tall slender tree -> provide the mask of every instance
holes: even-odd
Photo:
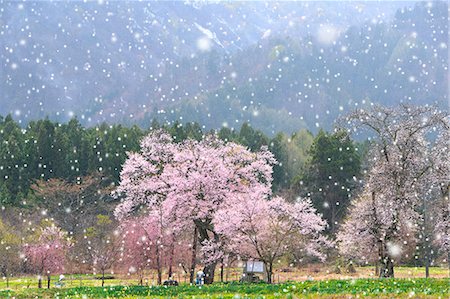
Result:
[[[345,131],[339,130],[330,135],[321,129],[315,138],[310,150],[311,156],[311,160],[308,174],[306,176],[306,186],[315,206],[324,216],[330,226],[330,232],[335,233],[337,225],[344,215],[348,205],[353,190],[357,185],[357,179],[360,174],[361,165],[360,156],[353,142]]]

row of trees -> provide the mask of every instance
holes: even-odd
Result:
[[[141,152],[130,154],[122,172],[118,193],[124,195],[122,203],[115,209],[118,218],[132,215],[142,207],[167,212],[160,219],[170,219],[172,226],[185,229],[191,225],[203,251],[207,252],[204,271],[212,280],[216,263],[221,259],[235,255],[262,260],[266,265],[269,282],[274,260],[287,254],[312,253],[321,257],[320,251],[332,246],[331,242],[319,234],[325,229],[325,224],[309,201],[298,197],[289,203],[280,197],[273,196],[270,186],[272,166],[278,162],[266,147],[253,153],[234,143],[225,144],[214,138],[174,144],[170,136],[160,131],[145,138],[141,145]],[[330,139],[321,131],[313,144],[312,170],[308,177],[319,178],[319,190],[332,206],[339,205],[340,191],[345,190],[357,182],[361,183],[360,195],[352,203],[350,211],[337,234],[337,245],[342,255],[360,262],[371,262],[377,265],[377,276],[394,277],[394,262],[410,249],[417,250],[421,248],[428,278],[431,259],[431,242],[435,243],[438,251],[450,256],[449,240],[450,236],[449,165],[448,145],[449,133],[448,113],[429,106],[417,107],[403,105],[395,108],[376,106],[370,110],[358,109],[340,122],[340,128],[363,133],[365,128],[373,133],[366,174],[363,181],[354,176],[361,170],[349,162],[359,157],[350,148],[348,134],[339,130]],[[333,231],[337,225],[335,208],[330,208]],[[340,145],[339,155],[328,150],[334,146],[328,143]],[[353,178],[340,181],[344,170]],[[321,181],[327,173],[330,179]],[[439,208],[429,209],[430,203]],[[435,229],[430,231],[430,221]],[[314,197],[308,191],[308,198]]]
[[[31,272],[43,276],[63,271],[73,272],[71,268],[103,274],[113,268],[142,276],[150,269],[156,270],[160,284],[165,268],[170,278],[176,267],[181,267],[193,282],[196,267],[203,266],[207,282],[212,282],[217,265],[228,265],[239,259],[259,259],[265,263],[270,282],[274,262],[282,257],[295,263],[308,257],[309,261],[320,260],[337,251],[352,262],[379,264],[377,275],[393,276],[394,263],[420,251],[425,265],[430,265],[432,256],[450,252],[448,135],[448,115],[431,107],[402,107],[395,108],[375,107],[371,110],[357,110],[340,123],[341,129],[332,134],[321,132],[311,140],[304,174],[297,175],[288,188],[273,188],[278,167],[295,163],[291,155],[280,155],[303,133],[302,140],[310,140],[306,132],[294,135],[285,143],[279,142],[274,153],[275,141],[285,139],[279,134],[266,146],[251,148],[232,141],[243,137],[232,131],[222,130],[217,134],[187,135],[181,139],[166,129],[154,129],[141,140],[137,151],[129,152],[121,170],[118,187],[111,176],[96,172],[73,181],[57,178],[39,180],[32,184],[29,198],[38,209],[4,207],[0,229],[0,269],[6,278],[15,272]],[[361,132],[362,127],[375,131],[369,146],[356,148],[348,136],[353,132]],[[240,131],[254,132],[245,136],[259,135],[250,126]],[[366,155],[369,159],[363,165],[360,158]],[[367,154],[361,154],[363,148],[370,148]],[[13,230],[9,223],[17,224]]]
[[[120,253],[122,261],[114,266],[143,274],[147,269],[158,269],[158,280],[162,281],[162,269],[180,265],[193,278],[195,266],[203,261],[201,257],[207,255],[200,238],[194,237],[195,231],[183,236],[177,236],[177,246],[173,246],[175,234],[168,239],[158,235],[159,241],[152,238],[146,239],[154,246],[147,246],[150,255],[156,253],[162,258],[148,258],[140,265],[127,267],[126,264],[137,258],[143,258],[142,251],[130,248],[126,241],[131,239],[132,232],[121,231],[121,235],[128,237],[122,239],[113,233],[119,228],[126,227],[111,216],[116,203],[111,193],[115,188],[117,180],[108,170],[122,169],[122,165],[114,167],[115,160],[110,167],[103,166],[102,172],[95,168],[82,168],[81,175],[62,177],[53,176],[59,164],[53,162],[53,168],[48,173],[49,179],[41,174],[42,179],[30,179],[28,194],[19,193],[20,199],[14,200],[7,196],[3,204],[4,211],[2,217],[5,223],[28,223],[14,229],[10,226],[1,237],[3,245],[0,249],[9,258],[5,259],[3,275],[7,277],[18,272],[32,272],[50,278],[49,274],[62,271],[62,267],[66,264],[66,272],[71,268],[105,274],[112,266]],[[279,160],[286,160],[284,164],[271,162],[270,168],[282,174],[283,185],[290,186],[286,181],[294,178],[296,166],[303,171],[307,168],[309,149],[315,141],[310,133],[302,131],[289,137],[280,133],[272,140],[245,124],[239,133],[225,128],[218,132],[215,142],[237,146],[251,155],[266,144],[277,154]],[[103,139],[95,137],[96,142],[91,149],[99,151],[100,160],[116,147],[119,156],[126,155],[125,150],[132,147],[131,139],[127,144],[128,129],[118,126],[101,128],[81,129],[82,141],[90,135],[117,136],[120,130],[118,140],[125,142],[119,148],[112,142],[114,138]],[[47,264],[41,261],[39,267],[39,256],[43,258],[47,255],[38,255],[30,256],[31,251],[23,248],[48,248],[47,243],[39,241],[47,226],[56,226],[69,241],[58,241],[68,246],[58,248],[66,250],[63,256],[59,251],[56,257],[60,262]],[[180,146],[185,143],[200,142],[205,137],[199,126],[192,124],[183,125],[177,124],[171,127],[164,127],[174,146]],[[24,169],[5,164],[6,171],[19,171],[18,180],[8,180],[10,175],[5,175],[5,183],[11,186],[22,184]],[[271,193],[272,189],[285,192],[288,196],[294,191],[284,187],[273,187],[272,182],[272,171],[267,179],[267,194]],[[3,144],[4,157],[29,156],[19,151],[12,153],[7,151],[12,139],[4,139]],[[68,125],[55,124],[54,129],[58,130],[63,126],[65,132],[69,132],[77,120],[72,120]],[[19,126],[8,116],[1,125],[15,127],[19,131]],[[220,259],[221,265],[227,264],[237,259],[236,255]],[[152,223],[141,219],[133,225],[140,227],[141,232],[149,230],[149,227],[141,227],[141,223]],[[186,260],[176,253],[186,252],[187,247],[193,254]],[[27,138],[29,130],[20,130],[25,144],[30,142]],[[45,143],[46,138],[53,135],[40,134],[42,140],[32,142],[35,144]],[[159,132],[159,125],[154,122],[150,131],[154,133]],[[70,139],[74,148],[73,154],[78,154],[76,139]],[[281,253],[276,253],[268,260],[271,264]],[[159,248],[156,244],[173,249],[168,252]],[[141,136],[142,130],[135,128],[131,128],[137,132],[134,136]],[[333,138],[332,136],[321,132],[321,138]],[[51,147],[62,147],[57,139]],[[148,231],[149,237],[155,235],[156,231]],[[46,120],[38,122],[44,128],[43,123],[52,123]],[[82,156],[72,161],[81,162]],[[17,252],[22,252],[22,258],[17,257]],[[295,180],[300,180],[301,175],[296,175]],[[2,130],[5,137],[11,135]],[[245,148],[235,142],[246,144]],[[29,127],[37,127],[32,122]],[[47,225],[41,227],[42,220]],[[122,252],[118,252],[117,248],[123,248]],[[168,261],[163,258],[171,256]],[[55,157],[55,161],[62,160]],[[14,240],[13,245],[9,240]],[[124,241],[124,245],[119,244]]]
[[[155,131],[143,139],[140,153],[130,153],[122,171],[120,184],[117,190],[119,196],[123,196],[121,203],[115,208],[115,215],[119,220],[137,217],[151,217],[158,225],[149,225],[145,227],[159,229],[155,234],[162,238],[167,235],[172,242],[190,230],[194,244],[200,244],[203,257],[205,280],[208,284],[213,281],[216,265],[230,256],[259,259],[266,264],[268,281],[271,282],[274,260],[288,253],[300,253],[299,248],[323,258],[318,243],[326,243],[326,239],[321,237],[321,233],[325,228],[325,223],[316,212],[310,201],[302,198],[290,203],[280,197],[272,198],[272,165],[277,163],[272,153],[264,146],[257,152],[252,152],[240,145],[230,142],[226,143],[211,134],[200,141],[189,140],[177,144],[171,136],[163,131]],[[196,259],[198,247],[192,246],[192,262]],[[195,261],[190,268],[192,280],[195,267]],[[174,251],[174,245],[168,245],[168,251]],[[159,265],[159,251],[155,254]],[[139,224],[152,222],[139,220]],[[171,257],[170,252],[163,255]],[[141,256],[140,249],[136,255]]]
[[[87,224],[82,234],[74,235],[60,228],[55,220],[47,217],[36,223],[29,222],[24,228],[18,225],[14,227],[0,220],[0,270],[9,288],[9,280],[13,275],[26,273],[38,275],[38,287],[42,288],[42,278],[47,277],[47,288],[51,287],[51,275],[66,273],[89,273],[100,274],[103,284],[108,270],[117,269],[125,273],[128,269],[132,273],[128,259],[122,259],[124,252],[123,242],[128,239],[128,235],[119,235],[118,224],[107,215],[99,215],[95,217],[91,224]]]
[[[137,127],[126,128],[120,125],[109,126],[105,124],[97,127],[87,129],[82,127],[77,120],[73,119],[66,124],[54,123],[48,119],[30,122],[24,129],[9,116],[5,118],[0,117],[0,201],[3,205],[18,206],[23,205],[22,201],[29,195],[30,187],[36,180],[48,180],[54,178],[59,178],[72,182],[83,176],[99,171],[117,181],[120,170],[120,166],[126,157],[126,151],[138,149],[140,137],[145,133]]]
[[[195,267],[202,262],[206,264],[207,279],[212,279],[216,263],[227,264],[235,260],[238,255],[244,258],[259,258],[267,263],[268,275],[270,279],[275,260],[289,251],[294,259],[300,259],[295,248],[305,250],[312,255],[324,258],[317,243],[327,243],[326,238],[319,238],[320,233],[326,228],[326,223],[317,214],[310,201],[290,202],[280,198],[272,203],[265,200],[272,196],[272,167],[278,163],[266,146],[263,151],[253,152],[243,146],[228,140],[251,136],[255,131],[249,127],[243,127],[250,133],[239,135],[231,131],[223,140],[212,135],[205,136],[198,141],[192,138],[186,138],[182,141],[162,130],[155,130],[141,141],[141,154],[130,154],[122,170],[121,183],[116,192],[126,194],[137,201],[136,208],[144,206],[142,210],[127,212],[139,218],[127,217],[124,203],[115,208],[116,218],[108,218],[115,206],[115,199],[111,194],[116,188],[110,177],[98,172],[78,178],[73,182],[57,178],[36,181],[31,187],[33,204],[37,209],[20,209],[13,214],[9,208],[7,215],[17,214],[21,221],[26,220],[30,224],[22,229],[23,234],[13,239],[21,240],[19,248],[40,248],[45,251],[48,244],[40,240],[40,236],[29,238],[31,228],[43,218],[54,222],[70,241],[64,259],[59,255],[55,257],[61,261],[56,267],[52,264],[37,266],[39,258],[25,253],[20,271],[33,271],[42,276],[60,271],[63,264],[77,265],[77,269],[92,269],[103,276],[116,260],[123,260],[116,266],[122,266],[141,275],[148,269],[157,269],[158,281],[162,282],[162,268],[168,268],[170,277],[174,265],[181,265],[193,280]],[[122,188],[134,177],[148,177],[149,165],[161,180],[156,183],[156,190],[140,190],[141,195]],[[258,230],[243,232],[251,239],[250,233],[258,234],[260,248],[252,248],[249,238],[240,252],[236,251],[236,232],[243,223],[251,226],[258,224]],[[235,221],[236,227],[224,226],[226,216],[231,214],[218,207],[229,208],[234,207],[236,211],[241,211],[241,224]],[[245,202],[258,205],[259,209],[245,219]],[[167,207],[161,203],[167,197],[180,200],[179,206],[171,207],[171,201],[167,201]],[[160,196],[154,205],[143,205],[152,196]],[[151,188],[150,181],[138,182],[144,188]],[[308,217],[312,218],[310,226],[300,223]],[[295,237],[303,242],[291,244]],[[15,260],[11,259],[11,265],[21,265]],[[47,229],[36,229],[38,235]],[[192,253],[186,260],[186,249]],[[150,159],[167,159],[158,162]],[[206,211],[198,211],[203,205]],[[286,211],[292,212],[288,219]],[[13,254],[22,250],[13,250]],[[218,250],[226,250],[226,254]],[[8,219],[13,222],[18,219]]]
[[[42,288],[42,277],[48,276],[48,287],[50,287],[50,275],[57,272],[63,273],[67,250],[71,244],[66,233],[56,226],[44,221],[40,227],[28,230],[27,234],[19,234],[16,229],[0,220],[0,268],[2,276],[6,279],[7,288],[9,285],[9,278],[14,274],[28,272],[38,275],[38,287]]]
[[[72,197],[93,179],[102,177],[102,188],[108,184],[117,185],[122,166],[127,157],[127,151],[139,151],[139,140],[152,131],[162,128],[170,134],[176,143],[182,142],[187,139],[201,140],[206,133],[197,123],[183,124],[176,122],[170,126],[162,126],[154,121],[148,129],[103,124],[97,127],[83,128],[75,118],[65,124],[56,123],[47,119],[31,122],[24,128],[10,117],[0,118],[0,204],[6,206],[30,208],[39,207],[49,207],[57,214],[58,206],[54,207],[51,198]],[[303,129],[291,135],[280,133],[272,138],[244,123],[239,131],[223,128],[216,132],[219,139],[243,145],[253,152],[257,151],[263,146],[267,146],[278,162],[273,168],[273,191],[288,198],[293,198],[299,194],[311,197],[314,205],[324,216],[333,232],[337,223],[343,217],[352,192],[356,185],[352,177],[359,177],[365,144],[355,144],[344,132],[328,133],[321,131],[315,136]],[[72,221],[72,227],[63,227],[69,232],[73,231],[76,222],[65,214],[57,215],[49,213],[54,217]],[[105,214],[103,205],[99,205],[98,214]],[[85,188],[92,194],[98,187]],[[66,208],[71,209],[72,203],[67,203]],[[94,198],[88,194],[81,194],[85,197]],[[48,194],[40,194],[39,189],[45,193],[46,188]],[[52,192],[63,193],[51,195]],[[327,157],[334,157],[331,161]]]

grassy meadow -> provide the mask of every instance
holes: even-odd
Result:
[[[379,279],[373,278],[374,267],[357,267],[355,273],[348,273],[344,271],[340,274],[331,273],[325,269],[311,266],[301,271],[284,272],[281,268],[275,274],[275,284],[242,284],[232,280],[239,276],[239,269],[229,269],[227,273],[228,282],[198,287],[184,283],[183,276],[177,277],[182,285],[174,287],[155,286],[154,276],[151,272],[144,280],[145,286],[138,286],[138,278],[130,276],[116,276],[112,279],[105,280],[105,286],[101,288],[101,281],[98,276],[88,275],[67,275],[64,287],[54,287],[58,277],[52,277],[51,289],[37,289],[37,277],[23,277],[11,279],[7,289],[5,278],[0,283],[0,298],[17,299],[40,298],[44,299],[57,298],[77,298],[81,299],[112,298],[137,299],[144,298],[174,298],[197,299],[201,298],[240,299],[305,298],[358,298],[362,297],[393,298],[450,298],[450,283],[449,274],[447,268],[431,267],[431,278],[424,279],[424,268],[406,267],[396,267],[396,279]],[[47,287],[45,278],[42,286]]]
[[[175,287],[153,286],[149,287],[143,286],[127,286],[87,287],[73,287],[58,289],[54,288],[49,290],[32,288],[28,289],[0,291],[0,298],[20,299],[31,298],[78,298],[82,299],[99,298],[125,298],[129,299],[148,298],[184,298],[188,299],[203,298],[231,298],[235,299],[246,298],[262,298],[350,298],[367,297],[390,298],[449,298],[450,292],[450,279],[418,278],[416,279],[360,279],[334,280],[317,280],[276,284],[242,284],[234,282],[226,283],[219,283],[201,287],[185,285]]]

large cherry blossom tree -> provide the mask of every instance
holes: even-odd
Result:
[[[375,192],[374,197],[383,196],[383,203],[377,211],[379,222],[385,227],[382,231],[378,248],[378,253],[381,264],[380,277],[394,277],[394,256],[401,241],[401,226],[414,224],[417,220],[417,208],[420,203],[421,193],[424,189],[422,185],[427,183],[427,175],[431,170],[432,164],[428,158],[429,154],[430,142],[427,138],[431,132],[440,131],[448,126],[446,119],[447,113],[428,106],[418,107],[403,105],[398,107],[391,108],[379,106],[375,106],[368,110],[362,109],[357,110],[346,117],[344,125],[350,127],[349,132],[365,130],[373,135],[373,149],[371,155],[371,167],[369,175],[371,188],[368,192]]]
[[[151,210],[160,208],[166,212],[174,231],[180,231],[188,227],[194,227],[193,231],[200,245],[212,242],[219,242],[220,238],[213,225],[213,220],[217,211],[228,205],[231,200],[239,196],[258,195],[262,198],[266,198],[271,194],[272,166],[276,162],[272,154],[265,147],[258,152],[254,153],[242,146],[232,143],[224,143],[214,136],[206,136],[201,141],[187,140],[176,144],[169,135],[162,131],[154,131],[142,140],[140,153],[130,153],[121,173],[121,181],[117,191],[124,197],[115,212],[116,217],[123,218],[132,214],[144,206]],[[210,284],[213,280],[216,262],[205,264],[205,282]]]

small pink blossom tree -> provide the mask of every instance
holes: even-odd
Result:
[[[156,267],[158,272],[158,280],[161,281],[161,269],[160,262],[161,256],[158,251],[159,247],[158,241],[159,239],[159,231],[156,219],[149,216],[147,217],[141,217],[125,221],[121,224],[122,240],[121,262],[126,266],[129,273],[133,273],[135,272],[139,275],[140,285],[143,285],[143,279],[144,271]]]
[[[177,239],[176,233],[172,230],[167,222],[167,217],[162,210],[155,209],[141,216],[130,218],[123,218],[120,227],[122,234],[122,248],[121,257],[122,263],[128,267],[130,272],[135,272],[139,275],[141,285],[144,271],[148,269],[156,269],[158,274],[158,284],[162,284],[162,274],[163,266],[167,264],[168,270],[168,276],[171,280],[173,273],[172,267],[177,260],[176,254],[178,253],[176,247],[181,244]]]
[[[42,288],[42,276],[47,275],[47,288],[50,288],[50,284],[51,274],[63,271],[66,257],[66,253],[70,245],[70,242],[66,233],[56,226],[52,225],[42,229],[41,233],[36,243],[30,244],[25,244],[24,251],[28,265],[38,274],[38,288]]]
[[[230,251],[235,252],[245,259],[259,259],[265,264],[268,282],[272,283],[273,264],[276,259],[290,252],[305,252],[305,254],[314,255],[322,260],[326,258],[321,250],[332,244],[320,234],[325,229],[326,223],[316,212],[310,201],[301,199],[292,204],[279,197],[267,200],[256,197],[236,197],[233,203],[217,212],[213,222],[217,232],[225,239]]]

